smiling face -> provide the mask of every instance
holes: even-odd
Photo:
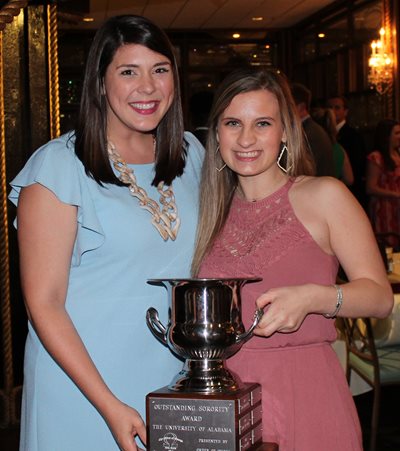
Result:
[[[113,59],[107,69],[104,80],[104,89],[107,100],[107,131],[109,136],[122,133],[132,132],[146,133],[155,129],[170,107],[174,97],[174,81],[171,61],[164,56],[138,44],[126,44],[117,49]]]
[[[286,141],[286,136],[283,129],[278,101],[274,94],[263,88],[262,90],[252,91],[240,94],[234,97],[229,105],[220,116],[217,127],[221,157],[230,169],[238,174],[240,183],[248,183],[249,178],[253,181],[260,180],[263,185],[268,178],[264,176],[269,174],[274,178],[282,173],[276,163],[281,147],[281,143]]]

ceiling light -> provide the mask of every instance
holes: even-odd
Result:
[[[320,38],[324,38],[325,37],[325,33],[319,33],[318,36]]]
[[[240,38],[240,34],[239,33],[235,33],[231,36],[235,39],[236,39]]]
[[[252,21],[262,21],[264,18],[262,16],[258,16],[256,17],[252,17]]]
[[[83,20],[83,22],[93,22],[94,20],[94,18],[92,17],[85,17],[81,20]]]

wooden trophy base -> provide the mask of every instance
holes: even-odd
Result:
[[[208,394],[185,392],[176,392],[164,387],[147,395],[146,400],[147,451],[270,451],[277,450],[277,448],[269,448],[262,444],[262,424],[261,389],[260,384],[246,383],[237,392],[231,393]]]
[[[275,443],[263,443],[258,447],[257,447],[255,451],[279,451],[279,446]]]

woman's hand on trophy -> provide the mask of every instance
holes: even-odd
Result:
[[[137,435],[145,445],[146,443],[146,429],[144,421],[136,410],[123,403],[118,400],[118,405],[113,408],[108,410],[108,412],[105,416],[105,419],[110,428],[117,443],[122,451],[139,451],[141,450],[136,443],[135,438]]]
[[[264,314],[254,330],[254,334],[262,336],[270,336],[276,332],[289,333],[298,330],[307,314],[310,312],[310,292],[307,285],[273,288],[264,293],[257,299],[256,304],[258,308],[264,309]]]

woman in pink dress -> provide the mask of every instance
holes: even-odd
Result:
[[[246,328],[250,325],[256,304],[265,311],[253,338],[228,362],[228,366],[245,382],[258,382],[262,385],[263,407],[263,441],[279,443],[279,451],[358,451],[363,448],[358,417],[344,374],[331,344],[336,338],[335,316],[368,316],[385,317],[392,310],[393,296],[369,221],[363,210],[342,182],[330,177],[313,177],[313,165],[305,148],[301,128],[286,80],[276,72],[246,68],[231,74],[221,85],[216,95],[210,118],[210,129],[202,178],[201,208],[197,247],[193,262],[193,275],[201,277],[262,277],[262,282],[247,284],[242,291],[242,312]],[[346,272],[349,282],[341,285],[335,285],[339,263]]]
[[[376,234],[387,234],[394,233],[400,235],[400,128],[400,123],[392,119],[384,119],[378,123],[375,131],[374,146],[374,150],[368,156],[366,184],[367,192],[370,196],[370,218]],[[394,245],[399,245],[400,243],[393,242]]]

